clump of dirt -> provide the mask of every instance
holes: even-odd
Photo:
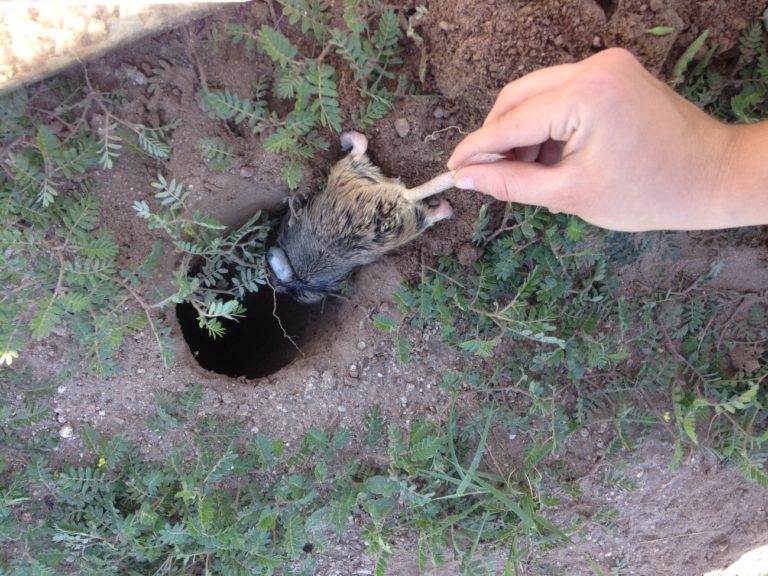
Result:
[[[469,240],[480,205],[488,199],[457,190],[448,194],[457,216],[439,224],[413,244],[358,272],[351,296],[315,313],[315,338],[286,367],[260,379],[230,378],[201,368],[172,313],[166,315],[178,344],[173,367],[165,370],[147,330],[126,343],[120,359],[126,371],[116,378],[83,377],[60,387],[54,401],[58,422],[49,423],[53,430],[65,422],[75,433],[57,449],[69,459],[83,457],[82,427],[90,425],[106,435],[124,433],[149,455],[162,459],[177,438],[152,432],[146,424],[157,391],[181,392],[190,382],[200,382],[204,391],[201,412],[242,419],[250,432],[263,431],[291,442],[309,427],[331,428],[340,425],[357,429],[370,405],[380,404],[384,419],[407,424],[419,416],[441,413],[449,401],[439,384],[444,370],[461,367],[464,360],[432,332],[409,332],[413,354],[407,367],[396,361],[392,336],[376,330],[369,318],[377,312],[400,318],[390,296],[404,279],[417,280],[424,266],[438,253],[456,253],[469,265],[477,255]],[[418,184],[441,172],[454,146],[485,117],[499,89],[511,80],[542,67],[577,61],[611,45],[631,49],[652,71],[663,74],[687,44],[702,30],[708,27],[724,51],[735,45],[739,31],[761,11],[763,2],[656,0],[514,0],[429,0],[427,17],[418,28],[427,45],[429,69],[423,96],[403,96],[392,113],[368,130],[371,156],[389,176],[400,176],[407,185]],[[242,7],[222,9],[181,29],[122,48],[87,66],[95,89],[126,89],[126,118],[157,126],[178,118],[182,124],[172,133],[170,162],[165,166],[124,154],[114,171],[101,175],[102,219],[113,229],[128,261],[142,258],[156,238],[130,208],[135,200],[152,200],[151,183],[160,169],[191,189],[190,206],[230,223],[258,209],[278,209],[289,191],[280,177],[281,160],[263,150],[261,139],[248,131],[237,132],[207,117],[196,103],[201,81],[247,95],[266,68],[265,60],[222,38],[223,23],[246,20],[278,26],[298,43],[300,34],[283,20],[274,21],[266,3],[252,2]],[[766,493],[701,455],[683,464],[678,472],[669,471],[670,440],[658,437],[645,442],[626,471],[640,487],[629,493],[612,491],[595,483],[605,430],[585,430],[566,457],[583,492],[551,515],[566,524],[573,515],[588,516],[603,505],[617,507],[621,513],[610,534],[595,523],[571,549],[552,552],[544,559],[563,574],[590,574],[584,553],[608,571],[618,557],[629,559],[628,574],[697,575],[735,560],[742,552],[768,541],[765,511]],[[361,552],[353,558],[339,550],[361,550],[354,529],[327,552],[318,574],[363,573],[371,568]],[[214,135],[238,147],[239,156],[231,170],[220,174],[207,168],[194,148],[198,139]],[[53,375],[63,369],[55,341],[38,344],[27,361],[41,375]],[[338,145],[306,167],[300,192],[312,192],[337,157]],[[403,542],[390,570],[396,574],[416,574],[411,543]],[[752,254],[723,254],[735,271],[767,259],[764,244]],[[763,278],[741,280],[733,276],[731,288],[747,292],[765,287]],[[137,70],[146,77],[156,73],[153,92],[145,83],[126,82],[124,70]],[[514,450],[501,435],[489,449],[513,459]],[[658,25],[672,26],[675,32],[662,38],[645,32]],[[242,333],[240,347],[259,346],[255,337]],[[418,51],[412,48],[410,77],[417,77]],[[341,106],[348,113],[356,104],[351,93]],[[407,121],[408,133],[394,129],[397,118]],[[166,255],[165,269],[175,266],[172,255]],[[531,574],[545,573],[532,562]]]

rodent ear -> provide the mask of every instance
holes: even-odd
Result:
[[[271,247],[267,253],[267,260],[271,269],[279,281],[283,283],[287,283],[292,281],[295,275],[291,265],[283,249],[278,247]]]

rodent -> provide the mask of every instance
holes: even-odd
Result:
[[[277,292],[288,293],[297,301],[309,304],[318,302],[328,295],[341,289],[345,281],[354,270],[411,241],[432,225],[453,215],[452,205],[445,199],[424,199],[453,187],[452,173],[445,173],[416,188],[408,189],[397,179],[386,177],[367,155],[368,139],[362,134],[350,131],[341,134],[341,148],[351,152],[333,166],[324,190],[312,196],[300,210],[290,209],[282,221],[275,245],[268,250],[267,259],[271,283]]]

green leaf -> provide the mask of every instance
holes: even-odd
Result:
[[[287,16],[291,25],[301,22],[301,30],[304,35],[311,30],[314,37],[318,42],[322,43],[328,35],[329,6],[326,0],[277,0],[282,8],[283,14]]]
[[[473,339],[464,341],[459,344],[459,347],[464,350],[481,357],[492,357],[496,347],[499,345],[500,341],[497,337],[491,340],[487,340]]]
[[[283,543],[286,553],[289,558],[297,558],[301,554],[303,546],[306,542],[306,537],[304,527],[300,513],[297,510],[289,509],[282,515],[284,532]]]
[[[675,32],[677,30],[673,27],[667,26],[657,26],[646,30],[646,34],[647,33],[654,36],[666,36]]]
[[[297,188],[302,176],[302,172],[303,164],[296,161],[290,160],[286,162],[283,168],[283,180],[285,180],[288,185],[290,190],[294,190]]]
[[[60,143],[48,126],[42,124],[38,126],[36,141],[37,146],[43,156],[44,162],[47,164],[52,161],[52,157],[59,148],[60,147]]]
[[[39,340],[50,335],[56,325],[60,323],[63,311],[59,306],[56,298],[53,293],[38,300],[36,309],[31,324],[31,333],[33,337]]]
[[[367,479],[364,484],[367,491],[373,494],[389,497],[393,496],[399,492],[399,482],[394,481],[385,476],[372,476]]]
[[[372,316],[372,320],[376,328],[382,331],[387,332],[391,332],[397,329],[399,323],[394,319],[388,316],[383,314],[377,313]]]
[[[677,85],[683,82],[687,68],[695,56],[704,45],[709,35],[709,30],[707,29],[702,32],[691,44],[684,52],[677,61],[673,69],[673,84]]]
[[[273,92],[276,97],[283,99],[295,97],[299,91],[304,80],[301,67],[297,65],[290,65],[283,68],[279,68],[275,73],[273,84]]]
[[[394,500],[391,498],[379,498],[377,499],[371,499],[366,501],[363,507],[375,523],[380,523],[394,508]]]
[[[101,129],[101,146],[99,152],[99,164],[103,170],[110,170],[114,167],[114,163],[119,155],[122,148],[122,140],[118,132],[117,122],[113,122],[107,117]]]
[[[295,60],[299,50],[280,32],[266,25],[262,25],[259,34],[258,45],[268,56],[280,66],[284,67]]]
[[[296,136],[284,128],[280,128],[273,134],[266,138],[264,142],[264,147],[267,151],[278,153],[287,151],[296,145]]]
[[[402,364],[408,364],[410,357],[410,351],[409,342],[406,336],[398,336],[396,340],[396,345],[397,355],[398,361]]]
[[[693,443],[698,445],[698,438],[696,430],[697,415],[695,410],[692,410],[686,413],[681,423],[683,429],[687,435]]]
[[[341,114],[335,78],[336,73],[334,68],[326,64],[319,65],[311,60],[307,74],[308,84],[315,98],[311,104],[310,109],[319,113],[322,125],[331,128],[337,132],[341,132]]]
[[[583,238],[587,230],[587,224],[578,217],[572,216],[568,218],[568,224],[565,231],[567,239],[573,242],[578,242]]]
[[[142,126],[138,126],[136,132],[138,138],[138,142],[141,149],[151,156],[160,159],[168,159],[170,151],[168,144],[163,141],[156,131]]]
[[[208,161],[208,166],[212,169],[218,171],[224,171],[229,169],[233,160],[236,156],[233,146],[227,144],[219,138],[203,138],[198,140],[194,147],[201,152],[202,157]]]
[[[335,498],[331,507],[331,523],[337,535],[340,535],[344,533],[348,524],[352,510],[357,498],[355,493],[351,486],[346,486],[340,495]]]
[[[379,26],[373,37],[373,44],[380,60],[386,61],[395,55],[397,51],[397,45],[402,37],[402,32],[398,23],[396,13],[390,9],[386,9],[381,15]]]
[[[261,432],[259,432],[253,437],[251,447],[258,457],[260,469],[265,470],[269,469],[273,466],[275,459],[275,448],[274,444],[266,435]]]
[[[415,461],[425,461],[434,458],[443,443],[439,437],[434,436],[430,436],[418,442],[411,447],[411,454]]]
[[[232,120],[237,123],[244,122],[255,131],[259,131],[263,129],[262,123],[266,112],[266,104],[262,101],[243,98],[236,94],[228,91],[215,91],[203,90],[198,93],[198,98],[200,106],[210,117],[225,120]]]
[[[358,2],[352,2],[346,1],[344,7],[343,18],[347,27],[352,34],[358,36],[364,32],[367,28],[366,21],[360,13],[359,8],[360,7]]]
[[[361,439],[361,440],[366,447],[372,448],[378,444],[381,441],[383,428],[383,420],[381,414],[381,408],[379,404],[374,404],[367,410],[363,421],[365,428],[365,433]]]

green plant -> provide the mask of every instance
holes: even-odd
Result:
[[[176,124],[156,129],[123,120],[115,112],[120,95],[94,91],[86,74],[84,89],[55,79],[39,87],[32,102],[23,88],[0,97],[0,145],[4,146],[0,161],[0,222],[0,352],[10,359],[25,348],[30,338],[43,339],[66,327],[80,344],[77,363],[97,372],[108,373],[115,371],[114,354],[127,333],[135,332],[149,320],[157,340],[164,345],[167,340],[167,331],[156,318],[145,317],[126,304],[137,296],[133,289],[138,278],[151,276],[158,254],[151,254],[141,263],[120,270],[117,263],[118,249],[109,230],[100,223],[100,202],[88,178],[94,168],[111,169],[124,146],[138,153],[161,159],[167,157],[168,148],[163,139]]]
[[[159,229],[166,233],[172,246],[182,256],[172,280],[176,292],[159,296],[155,303],[139,302],[146,311],[184,302],[190,303],[197,312],[200,328],[206,330],[214,338],[223,335],[225,330],[221,322],[222,318],[231,320],[243,315],[245,310],[241,302],[247,293],[255,293],[266,283],[264,261],[265,243],[270,227],[259,210],[239,227],[225,233],[227,227],[213,218],[197,213],[190,213],[187,203],[189,192],[173,179],[168,181],[160,174],[152,186],[156,190],[155,197],[161,208],[154,212],[146,201],[136,201],[133,206],[138,216],[146,220],[151,229]]]
[[[520,391],[507,422],[514,431],[529,437],[526,460],[536,467],[561,451],[570,433],[598,422],[610,424],[615,434],[605,451],[609,456],[634,447],[643,429],[673,424],[677,449],[672,464],[677,462],[686,448],[698,445],[705,427],[708,448],[739,467],[748,478],[766,485],[768,422],[763,382],[765,365],[759,356],[750,374],[732,367],[728,354],[737,347],[760,352],[765,338],[763,304],[752,304],[749,318],[743,318],[739,295],[710,289],[710,284],[723,271],[723,259],[713,259],[708,270],[693,280],[658,278],[659,288],[627,297],[617,279],[622,267],[654,242],[658,254],[664,254],[669,235],[647,235],[632,242],[629,235],[597,230],[574,218],[509,204],[498,215],[481,209],[473,236],[485,253],[469,268],[448,257],[441,257],[436,267],[425,266],[426,273],[417,287],[399,289],[393,297],[407,315],[403,324],[379,315],[372,318],[377,327],[396,334],[398,349],[410,330],[434,330],[492,375],[471,378],[472,387],[489,401],[505,405],[506,390]],[[675,246],[667,243],[666,259],[678,258]],[[659,401],[671,410],[658,410]]]
[[[287,455],[283,443],[258,433],[242,443],[238,424],[225,425],[219,420],[191,419],[199,388],[193,386],[176,398],[185,402],[185,424],[194,428],[194,444],[157,463],[148,460],[122,437],[107,438],[88,428],[81,433],[91,455],[91,464],[54,467],[40,453],[23,469],[0,471],[0,542],[20,544],[6,549],[5,564],[13,574],[68,572],[118,574],[313,574],[314,558],[306,550],[324,551],[332,534],[343,535],[353,515],[363,523],[363,535],[375,560],[375,573],[383,576],[392,549],[391,538],[406,535],[419,542],[419,562],[424,570],[429,563],[441,564],[449,554],[461,559],[461,574],[489,573],[497,563],[494,556],[481,549],[480,541],[492,538],[510,549],[507,570],[523,559],[528,546],[564,541],[568,537],[539,514],[541,504],[522,473],[509,480],[482,470],[479,464],[484,455],[489,431],[498,419],[498,411],[490,410],[469,421],[458,417],[453,409],[447,423],[419,420],[407,431],[391,423],[387,428],[387,449],[376,458],[353,458],[361,447],[350,430],[341,428],[331,433],[312,428]],[[362,435],[377,438],[383,423],[374,410]],[[32,489],[44,497],[31,498]]]
[[[195,148],[200,151],[202,156],[208,163],[210,169],[223,172],[228,170],[237,154],[232,146],[225,143],[219,138],[204,138],[197,141]]]
[[[192,384],[180,393],[172,393],[162,390],[155,395],[155,414],[148,418],[148,425],[151,430],[164,431],[178,427],[194,419],[199,405],[202,399],[202,387],[198,384]]]
[[[754,21],[745,29],[740,38],[738,50],[738,61],[726,70],[714,64],[718,48],[717,43],[708,47],[703,58],[694,64],[695,55],[707,45],[708,31],[704,31],[680,57],[673,71],[674,80],[681,94],[700,106],[705,107],[712,113],[723,120],[748,123],[757,121],[766,117],[768,110],[768,57],[766,32],[768,31],[768,20],[764,17]]]
[[[362,102],[352,120],[357,126],[364,127],[383,117],[408,84],[405,76],[395,77],[393,70],[402,63],[400,57],[402,34],[394,10],[381,8],[377,2],[359,1],[346,2],[343,14],[344,29],[332,26],[333,14],[328,3],[311,0],[279,0],[290,25],[299,25],[303,34],[310,34],[315,43],[311,54],[304,54],[279,30],[263,25],[257,32],[244,23],[228,24],[227,31],[235,44],[243,43],[247,53],[252,54],[255,48],[268,56],[275,66],[273,78],[262,78],[256,83],[252,97],[243,97],[226,90],[216,90],[204,85],[199,95],[200,106],[213,118],[244,124],[256,133],[268,133],[264,141],[265,149],[287,156],[282,175],[291,189],[295,189],[300,181],[302,162],[311,159],[318,150],[328,150],[328,142],[319,131],[324,128],[339,132],[342,126],[342,115],[337,84],[338,67],[328,63],[335,52],[337,61],[347,64]],[[268,106],[267,97],[270,86],[273,97],[290,102],[290,111],[282,116]],[[396,82],[394,90],[386,85]]]
[[[170,151],[164,140],[177,123],[154,129],[119,118],[120,93],[102,93],[93,89],[85,73],[85,90],[54,79],[40,88],[31,102],[24,88],[0,97],[0,145],[4,146],[0,161],[0,222],[0,358],[9,365],[32,339],[45,339],[66,329],[80,346],[68,352],[78,365],[96,373],[111,374],[118,370],[114,357],[126,334],[135,332],[148,325],[167,364],[171,351],[169,331],[156,311],[189,298],[197,310],[203,327],[215,336],[223,332],[219,318],[232,318],[243,311],[238,301],[264,283],[262,264],[263,244],[269,226],[258,213],[237,229],[224,234],[227,227],[202,214],[190,214],[186,205],[187,192],[174,180],[167,181],[161,174],[153,185],[161,209],[153,213],[146,201],[137,202],[133,208],[154,228],[162,228],[182,258],[170,288],[155,276],[164,248],[157,242],[143,260],[135,259],[135,264],[123,265],[112,231],[102,223],[99,190],[94,190],[91,178],[95,170],[111,170],[124,149],[163,161]],[[223,168],[234,153],[219,140],[209,139],[199,146],[214,167]],[[189,266],[197,265],[200,272],[188,278]]]

